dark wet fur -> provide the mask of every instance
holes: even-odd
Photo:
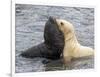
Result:
[[[60,57],[61,52],[62,53],[64,45],[64,39],[63,35],[59,30],[57,27],[57,25],[54,18],[53,17],[49,17],[49,18],[45,25],[44,34],[44,40],[46,40],[42,43],[36,46],[32,47],[21,53],[22,56],[24,57],[31,58],[38,57],[42,57],[50,59],[54,59],[52,60],[57,59],[61,58]]]

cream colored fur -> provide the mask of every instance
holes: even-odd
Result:
[[[76,58],[89,56],[94,55],[94,50],[92,48],[83,46],[78,43],[80,42],[78,42],[76,37],[75,32],[73,25],[69,22],[61,19],[56,19],[56,23],[58,24],[58,28],[61,30],[64,35],[64,39],[65,43],[62,55],[63,55],[64,63],[70,62],[72,58]]]

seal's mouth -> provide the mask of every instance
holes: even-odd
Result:
[[[51,16],[49,18],[49,22],[55,26],[56,26],[59,31],[61,32],[59,29],[58,22],[57,24],[57,19],[58,19],[60,18],[56,18]]]
[[[59,28],[57,21],[59,18],[54,17],[50,16],[48,20],[50,24],[56,28],[56,31],[58,31],[59,35],[63,33],[62,32]]]
[[[49,20],[52,24],[56,24],[56,18],[51,16],[50,15]]]

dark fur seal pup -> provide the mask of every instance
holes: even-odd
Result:
[[[52,60],[56,59],[59,59],[60,58],[60,54],[62,53],[64,45],[64,36],[63,35],[56,25],[57,25],[55,22],[55,18],[53,17],[49,17],[49,18],[45,25],[44,34],[44,42],[38,45],[28,49],[20,54],[24,57],[31,58],[38,57],[42,57],[50,59],[54,59]]]

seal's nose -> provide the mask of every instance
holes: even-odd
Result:
[[[50,22],[54,23],[56,19],[57,18],[55,18],[51,16],[50,15],[49,20]]]

